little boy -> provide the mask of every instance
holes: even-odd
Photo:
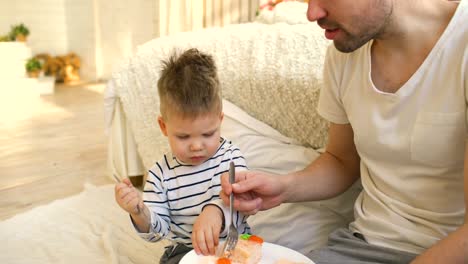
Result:
[[[230,161],[234,162],[237,171],[247,169],[245,161],[239,149],[220,136],[220,126],[223,118],[221,92],[215,64],[212,57],[195,49],[189,49],[180,55],[174,54],[164,63],[158,83],[158,90],[160,102],[160,114],[158,121],[161,131],[168,139],[171,151],[152,167],[149,171],[142,198],[137,190],[133,187],[128,178],[115,186],[115,198],[120,207],[130,214],[131,220],[140,237],[153,243],[167,237],[175,244],[167,248],[159,263],[177,263],[193,247],[198,254],[215,254],[215,249],[219,242],[219,237],[226,238],[230,218],[229,211],[219,198],[221,174],[228,172]],[[246,222],[246,217],[235,211],[235,223],[240,233],[248,233],[250,230]]]

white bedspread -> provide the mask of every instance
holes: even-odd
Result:
[[[202,31],[181,33],[173,36],[155,39],[141,46],[135,55],[122,63],[120,68],[114,72],[111,82],[115,91],[115,95],[122,102],[123,108],[145,167],[150,167],[168,148],[160,148],[166,140],[161,134],[155,121],[159,112],[159,102],[157,94],[157,84],[162,59],[166,59],[173,50],[194,47],[213,55],[219,70],[219,75],[222,86],[223,98],[230,101],[257,119],[271,126],[286,136],[293,138],[302,144],[318,148],[323,146],[326,141],[326,131],[329,124],[316,113],[316,107],[322,82],[322,65],[328,42],[324,39],[322,30],[315,24],[306,24],[290,25],[282,23],[269,25],[257,23],[248,23],[219,28],[206,29]]]

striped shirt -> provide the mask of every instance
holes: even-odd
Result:
[[[247,168],[245,160],[239,148],[231,144],[231,142],[221,138],[220,146],[214,156],[203,163],[195,166],[183,164],[174,156],[170,153],[166,155],[150,169],[144,189],[143,198],[145,204],[151,213],[150,233],[139,233],[140,237],[151,242],[156,242],[164,238],[192,247],[191,238],[192,228],[203,207],[208,204],[214,204],[223,210],[225,227],[221,232],[220,237],[225,238],[227,234],[227,228],[230,222],[229,207],[224,205],[219,196],[221,189],[221,175],[229,170],[229,164],[231,160],[235,163],[236,171],[246,170]],[[234,223],[240,233],[249,233],[250,229],[246,222],[247,217],[235,211]]]

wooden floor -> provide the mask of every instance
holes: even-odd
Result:
[[[6,96],[2,94],[0,101],[0,221],[16,214],[40,205],[81,192],[86,182],[96,185],[114,183],[106,173],[107,138],[105,134],[104,123],[103,94],[105,85],[101,83],[69,86],[60,85],[56,87],[54,95],[41,96],[30,93],[18,93]]]

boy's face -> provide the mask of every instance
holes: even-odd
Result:
[[[172,151],[178,160],[186,164],[194,165],[198,165],[204,162],[213,156],[216,152],[220,144],[220,127],[223,117],[223,113],[209,113],[194,118],[190,117],[183,118],[179,115],[173,114],[165,120],[161,117],[157,118],[162,132],[167,137]]]

